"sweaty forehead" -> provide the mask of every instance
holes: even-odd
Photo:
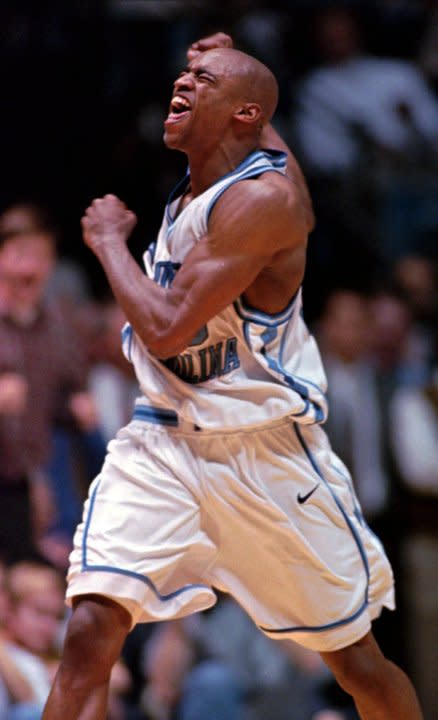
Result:
[[[230,48],[217,48],[201,53],[193,59],[189,66],[193,71],[202,68],[207,69],[218,77],[243,77],[250,69],[249,65],[250,58],[243,53]]]

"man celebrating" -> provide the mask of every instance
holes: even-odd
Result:
[[[214,605],[216,588],[234,595],[263,633],[274,639],[289,638],[320,653],[344,689],[352,695],[361,717],[367,720],[419,720],[422,714],[407,676],[382,656],[370,632],[371,622],[384,606],[393,607],[393,576],[381,546],[364,524],[346,469],[334,454],[320,425],[326,417],[325,377],[317,348],[302,319],[300,289],[304,273],[307,237],[314,221],[306,186],[295,160],[269,124],[277,103],[277,84],[271,72],[258,61],[232,48],[231,38],[220,33],[191,45],[188,67],[175,82],[164,134],[166,146],[186,153],[190,171],[170,197],[157,241],[145,254],[145,277],[125,246],[136,219],[112,194],[94,201],[83,219],[84,240],[101,262],[116,297],[130,322],[124,329],[124,350],[134,365],[142,393],[135,407],[133,420],[112,442],[101,473],[93,482],[71,558],[67,596],[74,609],[66,639],[63,659],[44,714],[45,720],[104,717],[108,678],[127,633],[136,623],[176,618]]]

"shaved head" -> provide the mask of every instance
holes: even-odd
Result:
[[[215,48],[200,55],[198,59],[204,58],[210,60],[217,60],[221,67],[221,73],[233,80],[235,98],[247,103],[256,103],[261,107],[263,125],[270,121],[275,111],[278,100],[278,84],[274,75],[263,63],[241,51],[231,48]]]

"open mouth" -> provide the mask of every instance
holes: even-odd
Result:
[[[170,105],[169,113],[167,118],[167,122],[176,122],[180,120],[189,114],[191,110],[191,105],[189,101],[184,97],[180,95],[175,95],[172,99]]]

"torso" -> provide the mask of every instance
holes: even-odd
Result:
[[[274,314],[281,312],[286,308],[302,283],[304,272],[306,256],[306,245],[297,248],[284,250],[274,256],[270,265],[265,268],[243,294],[244,299],[248,305],[265,313]],[[290,189],[290,180],[278,173],[266,172],[250,180],[241,182],[258,182],[276,185],[280,188],[286,184]],[[181,213],[195,198],[189,188],[182,196],[178,204],[175,214],[175,220]],[[217,202],[218,207],[228,194],[233,191],[233,185],[224,192]]]
[[[256,279],[244,294],[211,319],[177,356],[163,362],[150,354],[129,325],[124,330],[124,351],[133,364],[144,395],[142,402],[160,408],[172,409],[180,416],[206,428],[231,427],[263,424],[291,414],[301,423],[323,422],[326,414],[325,392],[325,377],[316,345],[302,318],[300,285],[302,274],[301,247],[296,255],[285,250]],[[194,198],[188,196],[181,201],[185,181],[171,196],[157,241],[144,256],[147,276],[164,287],[171,285],[186,256],[207,234],[214,209],[224,194],[247,180],[263,176],[263,182],[285,169],[285,154],[257,152],[252,154],[234,171]]]

